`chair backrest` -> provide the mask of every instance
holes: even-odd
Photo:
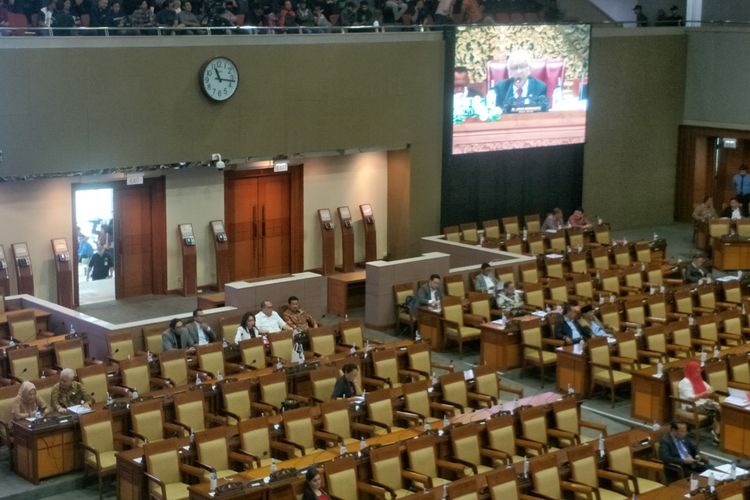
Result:
[[[425,342],[408,345],[407,350],[408,364],[410,369],[428,374],[432,373],[431,352],[430,344]]]
[[[665,295],[661,293],[655,293],[657,294],[650,295],[647,299],[649,310],[649,316],[656,318],[662,319],[666,321],[669,313]]]
[[[343,456],[331,461],[328,461],[323,464],[325,481],[327,486],[327,492],[333,496],[345,500],[358,500],[357,477],[357,463],[353,456]]]
[[[153,399],[132,403],[130,407],[131,427],[134,432],[146,438],[147,442],[153,442],[158,441],[164,438],[163,424],[164,420],[164,402],[160,399]]]
[[[188,375],[189,374],[186,354],[185,350],[175,350],[171,351],[166,351],[159,354],[160,370],[161,377],[171,380],[175,386],[179,387],[190,383]]]
[[[554,279],[556,280],[550,279],[548,283],[548,288],[550,295],[550,299],[564,303],[568,302],[568,295],[567,284],[565,281]]]
[[[527,236],[528,252],[533,255],[540,255],[544,253],[544,237],[540,234],[531,234]]]
[[[677,290],[674,293],[674,298],[675,308],[676,312],[680,313],[689,314],[693,314],[693,296],[692,291],[687,289]]]
[[[142,356],[126,360],[120,361],[120,372],[122,380],[124,386],[132,388],[137,390],[139,394],[146,394],[151,391],[150,382],[150,372],[147,357]]]
[[[517,216],[510,216],[502,218],[503,232],[506,236],[507,234],[516,235],[521,234],[519,221]]]
[[[593,445],[590,442],[585,444],[566,448],[566,453],[571,470],[571,478],[575,481],[595,488],[599,487],[596,462]]]
[[[722,285],[724,296],[724,301],[736,304],[740,304],[742,301],[741,287],[739,281],[731,281],[727,282],[723,282]]]
[[[575,294],[583,297],[592,298],[594,297],[594,292],[595,288],[593,282],[589,276],[585,274],[581,274],[580,276],[575,276],[573,279]]]
[[[681,320],[667,324],[666,327],[672,336],[672,343],[692,349],[692,337],[690,325],[688,320]]]
[[[632,331],[628,331],[624,332],[616,333],[616,337],[618,349],[618,353],[620,357],[632,359],[637,361],[639,357],[638,354],[638,344],[635,335]],[[639,365],[627,363],[620,363],[620,371],[631,373],[630,372],[637,370]]]
[[[165,484],[173,484],[181,482],[180,459],[178,452],[181,448],[181,441],[175,438],[144,444],[144,462],[146,472],[157,478]],[[151,483],[151,492],[160,495],[160,491],[158,487],[155,483]]]
[[[646,348],[651,351],[667,354],[667,345],[666,330],[663,325],[654,325],[644,329],[643,333],[646,343]]]
[[[616,270],[602,270],[599,272],[600,284],[600,288],[604,291],[612,292],[613,294],[618,295],[620,294],[620,272]]]
[[[617,331],[621,330],[620,312],[618,304],[606,303],[600,305],[599,310],[600,315],[603,324],[608,326]]]
[[[215,427],[195,434],[195,447],[197,451],[198,462],[210,466],[217,470],[226,470],[230,469],[229,458],[229,448],[228,437],[232,434],[236,433],[236,427],[232,426],[227,426],[223,427]]]
[[[564,273],[563,260],[558,257],[546,257],[544,260],[546,270],[546,274],[548,278],[556,278],[562,280],[564,277]]]
[[[728,393],[728,378],[727,365],[725,359],[713,359],[715,360],[707,361],[704,367],[704,371],[708,382],[712,389],[721,393]]]
[[[554,233],[546,233],[547,241],[549,249],[554,251],[559,252],[565,251],[566,247],[566,242],[565,233],[562,231],[558,231]]]
[[[630,252],[630,248],[627,246],[616,246],[612,251],[616,265],[624,268],[631,266],[632,260]]]
[[[598,270],[606,270],[610,268],[609,251],[609,247],[596,247],[591,250],[591,255],[593,267]]]
[[[119,361],[131,358],[135,355],[135,350],[132,333],[127,331],[121,332],[112,332],[107,335],[107,340],[109,353],[109,357],[117,361]]]
[[[8,350],[7,353],[10,370],[11,375],[22,381],[35,380],[39,378],[40,372],[38,346],[30,346],[28,347],[22,347]]]
[[[350,425],[351,417],[349,413],[349,402],[343,399],[324,402],[320,406],[320,411],[322,419],[322,425],[324,430],[338,435],[344,438],[352,438]]]
[[[329,356],[335,354],[336,350],[335,349],[336,344],[334,328],[326,327],[319,327],[317,328],[310,328],[308,333],[310,341],[311,350],[316,353],[322,356]]]
[[[258,337],[240,341],[239,346],[242,362],[246,366],[258,368],[262,368],[266,366],[264,343],[262,337]]]
[[[261,391],[261,400],[278,408],[287,397],[288,392],[287,387],[287,378],[285,372],[275,372],[259,378],[259,382]]]
[[[454,500],[479,500],[479,487],[477,478],[474,476],[470,476],[452,482],[447,485],[447,498]]]
[[[112,428],[112,416],[109,410],[104,409],[81,415],[79,419],[82,441],[86,445],[96,450],[101,453],[114,450],[114,436]],[[94,455],[90,451],[85,451],[84,456],[86,461],[96,463]]]
[[[466,382],[462,371],[456,371],[458,372],[449,373],[440,377],[439,380],[444,401],[457,404],[464,408],[468,408],[468,392],[466,386]]]
[[[699,303],[700,307],[711,309],[713,310],[716,309],[716,298],[713,284],[706,284],[698,287],[698,295]]]
[[[607,462],[612,470],[629,475],[633,474],[632,456],[631,445],[628,436],[623,434],[619,434],[605,438],[605,443]]]
[[[96,364],[94,365],[82,367],[76,370],[78,379],[85,389],[92,397],[95,402],[102,402],[106,401],[108,392],[107,371],[107,366],[103,364]]]
[[[480,316],[488,320],[491,318],[491,311],[490,296],[480,292],[469,292],[468,297],[470,304],[472,314]]]
[[[482,226],[484,230],[484,234],[485,238],[490,239],[500,239],[500,227],[499,222],[496,218],[491,220],[487,220],[482,222]]]
[[[642,300],[632,300],[625,303],[624,306],[627,321],[633,323],[641,325],[645,325],[647,322],[647,316],[645,310],[645,305]]]
[[[237,316],[227,317],[223,317],[219,319],[220,331],[223,339],[227,340],[228,342],[232,342],[235,337],[238,328],[241,322],[241,316]]]
[[[365,394],[369,419],[389,426],[393,426],[393,408],[391,398],[391,391],[387,389],[374,391]]]
[[[521,282],[526,283],[538,283],[540,278],[539,274],[539,270],[536,261],[532,261],[519,265],[519,270],[521,277]]]
[[[519,412],[523,437],[542,443],[547,444],[548,440],[547,435],[547,409],[544,407],[531,407]]]
[[[448,226],[443,229],[443,233],[447,241],[456,242],[460,242],[461,239],[459,226]]]
[[[531,460],[529,467],[532,478],[533,490],[549,498],[563,498],[561,494],[560,481],[556,454],[545,454],[536,457]]]
[[[0,387],[0,422],[10,426],[12,419],[12,406],[15,399],[18,394],[21,385],[16,384],[7,386]],[[5,432],[5,426],[0,426],[0,440],[7,444],[9,437]]]
[[[311,414],[309,406],[287,411],[283,415],[284,434],[287,439],[302,446],[307,450],[315,447],[314,428]]]
[[[740,336],[740,338],[744,337],[741,311],[737,310],[728,310],[722,312],[717,315],[717,318],[720,319],[723,325],[723,331],[726,333],[735,334]]]
[[[349,345],[354,345],[361,348],[364,344],[364,339],[362,323],[359,321],[346,321],[339,324],[339,329],[341,337],[341,343]]]
[[[223,409],[239,417],[240,421],[250,418],[252,413],[251,402],[251,379],[245,379],[237,381],[229,381],[222,384],[222,389]],[[231,422],[236,424],[237,422]]]
[[[607,368],[602,368],[602,366],[610,366],[610,360],[609,345],[606,338],[597,337],[591,339],[589,343],[589,351],[592,364],[591,370],[592,372],[592,379],[597,378],[598,375],[605,373],[607,378],[609,372]],[[593,366],[594,364],[600,366]]]
[[[612,241],[611,238],[609,226],[605,225],[597,225],[594,232],[596,242],[602,245],[610,245]]]
[[[468,462],[475,465],[481,465],[480,444],[480,439],[481,427],[475,423],[471,423],[456,427],[453,427],[450,431],[450,436],[451,446],[453,450],[453,455],[457,458]]]
[[[167,327],[167,325],[151,325],[142,327],[143,344],[146,350],[147,351],[156,354],[162,353],[163,349],[162,333]]]
[[[398,366],[396,351],[392,349],[383,349],[383,350],[372,351],[372,358],[374,374],[375,376],[389,381],[394,384],[399,381]]]
[[[459,226],[462,234],[462,240],[472,243],[477,243],[479,240],[476,223],[466,223]]]
[[[474,367],[473,371],[475,384],[474,392],[482,394],[488,395],[494,398],[498,397],[499,390],[497,374],[494,368],[484,365]]]
[[[537,319],[525,321],[520,324],[522,339],[522,343],[535,347],[542,348],[542,339],[541,322]]]
[[[710,219],[709,222],[709,235],[713,238],[720,238],[730,233],[730,219]]]
[[[573,398],[566,398],[552,404],[552,410],[554,414],[556,427],[564,431],[576,434],[580,433],[579,424],[580,417],[579,410],[579,405],[577,400]]]
[[[700,316],[695,319],[695,323],[698,328],[699,338],[707,340],[719,344],[718,330],[718,326],[716,319],[713,315],[709,315],[705,316]]]
[[[202,391],[188,391],[174,394],[174,407],[176,420],[190,428],[192,432],[200,432],[206,428],[205,421],[205,406],[204,397]]]
[[[518,500],[520,497],[520,492],[517,480],[517,476],[513,468],[499,468],[485,474],[485,478],[488,486],[491,500]]]
[[[566,230],[568,240],[568,244],[575,249],[584,247],[585,243],[583,230],[580,228],[571,227]]]
[[[524,218],[525,227],[529,233],[539,233],[541,229],[541,222],[539,214],[531,214],[529,215],[525,215]]]
[[[36,387],[37,392],[37,396],[44,402],[45,406],[49,407],[51,403],[51,394],[54,387],[59,381],[60,378],[59,375],[51,375],[33,382]]]
[[[293,342],[293,332],[289,331],[283,331],[275,333],[269,335],[270,345],[271,343],[271,355],[280,358],[287,362],[292,362]]]
[[[315,399],[323,402],[328,401],[331,399],[338,374],[338,370],[334,367],[320,367],[310,372],[310,379],[312,386],[312,395]]]
[[[69,368],[75,370],[84,366],[85,366],[85,359],[83,341],[79,338],[69,340],[56,342],[53,344],[57,366],[61,368]]]
[[[207,344],[196,346],[196,356],[197,356],[200,369],[210,373],[215,377],[217,377],[219,372],[224,373],[225,369],[224,362],[224,355],[222,343],[218,342],[209,343]]]
[[[524,283],[523,287],[525,303],[530,306],[535,307],[539,309],[544,309],[546,305],[544,301],[544,292],[542,286],[538,283]]]
[[[571,270],[574,273],[583,275],[587,273],[588,269],[587,254],[584,252],[572,252],[568,255],[568,259]]]
[[[430,417],[431,413],[430,406],[430,398],[429,394],[430,380],[420,380],[409,384],[405,384],[401,387],[404,397],[404,405],[407,411],[415,413],[423,417]]]
[[[504,247],[505,251],[512,253],[520,254],[524,254],[524,244],[522,238],[519,236],[514,236],[511,238],[507,238],[504,243]]]
[[[629,287],[640,289],[643,287],[643,279],[642,272],[640,266],[636,264],[632,266],[624,268],[625,285]]]
[[[445,293],[447,295],[459,297],[464,297],[466,292],[465,288],[464,279],[463,275],[459,274],[453,275],[448,275],[443,278]]]
[[[731,372],[731,379],[736,382],[750,384],[750,362],[744,354],[729,356],[728,361]]]
[[[485,427],[489,448],[503,452],[512,457],[516,455],[515,436],[515,421],[513,415],[499,415],[485,421]]]
[[[241,421],[238,426],[240,438],[240,448],[244,451],[262,460],[271,458],[270,438],[268,426],[268,421],[266,417],[259,417]]]
[[[6,313],[5,296],[2,294],[10,292],[0,288],[0,313]]]
[[[372,477],[375,481],[392,489],[403,489],[402,478],[401,445],[398,443],[394,444],[370,449],[370,458]]]
[[[35,313],[33,309],[25,309],[16,311],[8,311],[6,314],[10,336],[18,343],[27,343],[36,340],[37,332]]]

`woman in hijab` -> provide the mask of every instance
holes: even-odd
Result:
[[[12,417],[15,421],[34,416],[38,410],[43,414],[48,413],[46,406],[41,398],[37,394],[35,385],[29,381],[24,381],[21,385],[18,394],[13,401],[11,408]]]
[[[720,428],[719,419],[719,411],[720,407],[716,400],[717,396],[709,384],[704,381],[702,377],[702,370],[698,361],[694,360],[689,360],[684,368],[684,378],[678,383],[679,398],[685,400],[694,402],[699,412],[706,415],[713,420],[713,428],[711,432],[714,444],[718,444]],[[683,405],[683,409],[687,409],[687,405]]]

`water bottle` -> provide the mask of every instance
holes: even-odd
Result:
[[[277,471],[277,466],[276,459],[274,458],[272,458],[270,468],[271,474],[275,474]]]
[[[221,370],[218,370],[217,373],[217,381],[222,381],[224,378],[223,374]]]
[[[195,432],[194,432],[191,427],[190,433],[189,440],[190,438],[191,445],[193,445],[194,447],[195,441]]]
[[[195,385],[200,385],[202,384],[202,380],[199,374],[200,373],[196,373]]]
[[[602,225],[603,223],[603,219],[601,217],[597,216],[597,223],[598,225]]]
[[[415,330],[415,342],[421,342],[422,339],[420,334],[418,330]]]
[[[494,89],[490,88],[487,93],[485,99],[487,108],[493,109],[496,105],[497,98],[496,93]]]
[[[662,362],[660,361],[658,362],[657,363],[657,374],[656,372],[657,377],[661,378],[663,375],[663,370],[664,366]]]
[[[447,413],[445,413],[443,419],[443,429],[447,430],[450,426],[450,421],[448,417]]]
[[[350,354],[355,354],[356,352],[356,346],[354,345],[352,345],[350,349]]]
[[[700,358],[700,366],[703,367],[705,366],[705,363],[707,359],[707,355],[706,351],[701,351]]]
[[[284,367],[283,360],[282,362],[281,358],[277,358],[276,368],[278,371],[282,371]]]
[[[603,433],[600,433],[599,436],[598,441],[599,453],[600,457],[604,457],[605,455],[605,442]]]
[[[654,422],[651,427],[653,432],[655,432],[659,431],[661,427],[659,423],[658,422]]]
[[[528,478],[529,472],[529,461],[528,456],[524,456],[523,467],[523,476],[524,478]]]
[[[707,484],[708,482],[708,488],[710,493],[714,493],[715,489],[716,480],[714,475],[713,472],[709,473]]]
[[[455,369],[454,361],[451,359],[449,363],[449,367],[451,372],[453,372]]]
[[[574,397],[575,395],[575,391],[572,384],[569,383],[567,386],[567,393],[569,397]]]
[[[46,375],[44,371],[42,371],[41,376],[42,379],[45,379],[46,377]]]
[[[732,461],[732,462],[730,466],[730,479],[732,480],[736,480],[737,476],[737,466],[736,461]]]
[[[153,362],[153,354],[150,350],[148,351],[147,352],[147,359],[149,363]]]
[[[137,389],[134,388],[134,389],[131,394],[131,399],[135,400],[139,398],[139,395]]]
[[[695,325],[695,319],[693,315],[689,315],[688,319],[688,323],[691,327]]]
[[[653,241],[659,240],[658,239],[658,235],[655,231],[653,234]]]
[[[113,401],[113,399],[111,393],[107,392],[106,395],[106,402],[107,406],[108,406],[112,405]]]
[[[210,481],[210,491],[214,493],[217,487],[217,481],[218,479],[217,474],[215,470],[214,470],[210,472],[210,477],[209,475]]]
[[[697,490],[698,488],[698,479],[696,474],[691,474],[689,485],[689,490],[691,493]]]
[[[437,375],[435,371],[432,372],[431,382],[433,386],[438,384],[438,379]]]
[[[342,440],[342,442],[340,442],[339,450],[339,454],[341,455],[345,455],[348,452],[347,449],[345,445]]]
[[[69,333],[70,335],[74,335],[76,332],[75,328],[72,322],[69,325]]]
[[[425,432],[429,432],[431,429],[431,425],[429,421],[425,420],[424,425],[424,430]]]
[[[363,436],[360,438],[359,449],[361,452],[366,450],[367,448],[367,443],[364,437]]]
[[[720,351],[719,346],[715,344],[713,350],[713,358],[717,359],[718,358],[720,357]]]
[[[15,339],[12,337],[10,337],[9,340],[9,347],[14,347],[16,344]],[[744,304],[743,307],[744,309]],[[744,315],[744,310],[743,313]]]
[[[371,348],[369,339],[366,339],[365,342],[365,348],[364,346],[365,351],[369,351],[370,349]]]

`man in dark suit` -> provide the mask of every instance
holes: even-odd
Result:
[[[428,282],[420,287],[417,291],[416,299],[413,303],[413,307],[412,314],[415,315],[417,307],[428,306],[432,307],[439,304],[442,300],[443,296],[441,286],[442,281],[440,275],[436,274],[432,274]]]
[[[693,473],[700,473],[708,469],[708,463],[700,457],[697,447],[693,442],[687,439],[687,423],[680,421],[673,421],[670,425],[670,432],[661,439],[659,453],[661,461],[665,464],[665,475],[668,483],[676,481]],[[678,470],[682,469],[682,475]]]
[[[187,344],[183,347],[190,348],[200,345],[203,345],[212,342],[216,340],[215,335],[210,326],[205,322],[205,318],[201,309],[196,309],[193,313],[193,321],[187,325],[186,332],[186,338]]]
[[[686,267],[685,276],[686,281],[690,283],[698,283],[702,279],[707,278],[711,274],[704,268],[705,259],[703,255],[698,254],[694,256],[690,264]]]
[[[163,351],[169,351],[187,348],[187,333],[183,326],[182,320],[175,318],[170,321],[169,327],[162,334]]]
[[[580,313],[579,308],[566,303],[563,306],[563,315],[562,319],[557,325],[555,333],[556,338],[562,340],[567,344],[576,344],[582,341],[587,341],[591,336],[591,332],[589,328],[581,324],[578,320]]]
[[[737,197],[734,197],[729,200],[729,205],[721,212],[721,217],[729,218],[735,220],[746,217],[747,215],[744,210],[742,204]]]
[[[547,95],[547,87],[545,83],[530,76],[530,57],[527,51],[520,50],[514,52],[508,57],[507,64],[509,78],[500,82],[493,87],[496,95],[496,101],[506,114],[524,108],[540,108],[540,111],[548,111],[549,107]]]

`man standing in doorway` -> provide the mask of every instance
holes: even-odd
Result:
[[[750,176],[747,175],[747,165],[743,164],[739,168],[739,173],[734,176],[733,181],[734,192],[739,202],[741,203],[743,212],[748,214],[748,206],[750,202]]]
[[[109,253],[105,252],[105,247],[101,243],[97,245],[97,251],[91,258],[87,270],[86,277],[87,281],[92,280],[101,280],[109,277],[109,270],[113,266],[111,257]]]

